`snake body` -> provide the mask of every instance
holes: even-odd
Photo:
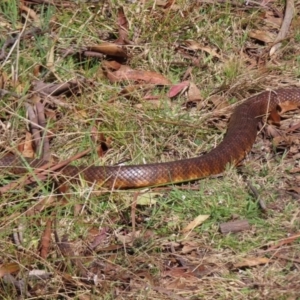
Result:
[[[103,186],[110,189],[133,188],[162,185],[194,180],[220,173],[224,171],[228,163],[233,164],[239,163],[251,149],[256,139],[258,123],[264,115],[273,110],[282,103],[292,103],[294,107],[296,106],[300,107],[300,88],[284,88],[271,91],[265,91],[249,98],[235,109],[231,117],[225,137],[218,146],[208,153],[198,157],[169,162],[121,166],[77,166],[67,165],[60,170],[61,174],[75,180],[82,178],[91,184],[95,183],[99,186]],[[0,158],[0,168],[15,174],[20,174],[25,173],[28,169],[23,159],[11,155]],[[36,159],[26,161],[31,168],[37,168],[46,162]]]

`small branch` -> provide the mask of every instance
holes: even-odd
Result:
[[[284,18],[279,32],[275,40],[275,44],[276,43],[271,49],[269,53],[270,57],[271,56],[280,48],[281,44],[281,42],[280,41],[284,39],[287,36],[288,32],[294,13],[294,0],[287,0],[286,2],[286,6]]]

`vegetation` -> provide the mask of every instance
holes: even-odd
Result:
[[[44,138],[49,136],[52,160],[63,161],[89,148],[91,154],[71,163],[81,165],[110,165],[122,163],[134,164],[167,161],[191,157],[207,152],[218,144],[224,136],[230,115],[237,103],[262,90],[297,85],[300,77],[300,62],[299,49],[300,33],[298,5],[288,35],[274,55],[268,55],[284,16],[284,2],[229,1],[110,1],[27,1],[5,0],[0,2],[0,73],[0,137],[1,157],[9,152],[31,157],[39,155],[28,129],[28,104],[43,103],[46,118]],[[96,186],[88,187],[84,181],[58,188],[53,177],[28,185],[21,184],[27,177],[15,178],[3,168],[0,174],[0,186],[5,187],[17,179],[17,183],[0,196],[0,299],[300,299],[300,246],[299,157],[299,115],[298,111],[285,114],[278,127],[264,124],[250,154],[238,167],[229,166],[223,174],[194,182],[140,190],[107,191]],[[247,220],[251,228],[237,233],[220,234],[220,224],[235,220]],[[71,83],[63,93],[54,94],[51,84]],[[199,216],[210,216],[191,230],[183,230]],[[135,79],[129,78],[126,67],[130,68]],[[115,62],[122,65],[120,69],[114,69]]]

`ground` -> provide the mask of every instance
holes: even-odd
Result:
[[[286,2],[294,7],[291,24],[278,49],[273,48],[284,17],[288,12],[285,1],[126,1],[27,1],[5,0],[0,2],[0,89],[0,158],[8,154],[17,153],[23,157],[37,157],[42,154],[55,163],[71,158],[73,165],[91,165],[138,164],[176,160],[204,154],[221,142],[226,132],[227,123],[234,108],[245,99],[264,90],[299,86],[300,70],[300,26],[299,3]],[[228,165],[224,173],[197,181],[146,189],[115,191],[87,185],[84,180],[70,184],[56,172],[54,176],[37,176],[28,166],[28,176],[14,177],[3,167],[0,174],[0,252],[0,299],[296,299],[300,299],[300,156],[299,109],[282,114],[280,123],[276,115],[269,122],[264,119],[252,150],[238,166]],[[222,226],[235,221],[244,221],[245,227],[236,232],[222,233]],[[36,132],[42,135],[40,148],[33,141]],[[39,126],[32,126],[37,118]],[[73,158],[79,153],[80,159]]]

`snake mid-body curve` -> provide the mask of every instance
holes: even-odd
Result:
[[[262,117],[282,103],[291,103],[295,106],[300,107],[300,88],[284,88],[271,91],[265,91],[249,98],[235,109],[231,117],[225,137],[221,143],[211,151],[201,156],[170,162],[123,166],[77,166],[67,165],[60,170],[60,174],[69,178],[76,180],[80,177],[87,181],[88,183],[112,189],[133,188],[162,185],[194,180],[220,173],[224,171],[228,163],[233,164],[239,163],[251,149],[255,141],[257,133],[257,126]],[[16,174],[25,173],[29,166],[24,166],[24,160],[15,156],[8,155],[0,158],[0,169]],[[37,168],[46,162],[40,160],[26,160],[31,168]]]

